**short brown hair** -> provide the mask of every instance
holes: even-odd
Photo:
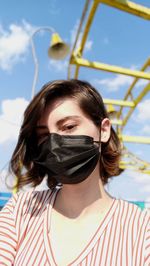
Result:
[[[17,144],[11,159],[9,168],[12,173],[17,176],[17,188],[21,188],[23,186],[27,184],[32,184],[32,186],[36,186],[41,183],[46,174],[44,171],[34,164],[33,159],[36,154],[37,148],[36,127],[39,120],[48,105],[54,102],[55,100],[63,98],[72,98],[76,99],[82,111],[93,121],[96,126],[100,126],[101,121],[105,118],[108,118],[108,114],[105,107],[101,96],[96,89],[87,82],[79,80],[73,79],[71,80],[58,80],[50,82],[44,85],[41,90],[34,98],[28,106],[24,114],[24,120],[21,127],[20,133]],[[121,152],[120,143],[117,135],[111,126],[111,134],[109,139],[107,143],[102,143],[100,161],[101,159],[100,167],[100,171],[101,177],[103,184],[107,183],[109,178],[119,174],[119,163]],[[57,184],[55,179],[48,176],[47,183],[49,188],[54,188]]]

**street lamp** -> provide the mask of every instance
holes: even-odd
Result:
[[[38,61],[36,53],[35,46],[33,39],[36,33],[37,33],[40,31],[48,31],[52,34],[51,43],[48,49],[48,56],[56,60],[60,60],[65,58],[68,54],[70,49],[68,45],[62,41],[62,40],[58,34],[53,28],[48,26],[49,27],[40,27],[35,30],[32,34],[30,38],[31,46],[32,50],[32,54],[35,66],[35,70],[33,82],[32,87],[31,95],[31,99],[34,97],[36,84],[37,82],[39,67]]]

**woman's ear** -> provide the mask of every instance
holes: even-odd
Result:
[[[101,123],[101,142],[104,142],[105,143],[109,140],[111,132],[111,123],[109,119],[108,118],[104,118]]]

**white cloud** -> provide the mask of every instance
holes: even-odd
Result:
[[[113,78],[102,79],[100,80],[97,79],[93,82],[99,85],[102,85],[111,92],[113,92],[118,91],[121,87],[125,86],[129,86],[131,83],[133,79],[134,78],[128,77],[130,76],[121,75],[117,75]]]
[[[109,90],[107,91],[113,92],[117,91],[122,87],[126,86],[127,87],[131,85],[134,79],[133,77],[128,76],[120,74],[115,75],[113,78],[109,78],[98,80],[100,79],[95,79],[94,82],[95,84],[102,85],[107,89]],[[136,83],[135,88],[143,87],[147,85],[149,81],[142,79],[140,80]],[[129,68],[131,69],[134,67],[132,66]]]
[[[150,119],[150,99],[146,99],[146,100],[138,104],[137,109],[138,110],[137,119],[139,122],[143,122],[148,121],[150,123],[149,121]],[[147,129],[150,128],[150,124],[149,125],[146,125],[144,130],[143,128],[144,132],[145,131],[149,130]]]
[[[146,86],[149,82],[148,80],[141,79],[136,83],[135,87],[142,87]]]
[[[140,196],[140,194],[142,195],[141,200],[143,199],[144,201],[149,203],[149,208],[150,206],[150,196],[149,198],[150,192],[150,175],[148,174],[146,174],[134,171],[127,170],[126,173],[125,179],[126,178],[132,180],[132,183],[134,183],[134,187],[136,188],[137,192],[137,197],[136,201],[139,198],[138,193]],[[136,191],[132,192],[135,193],[135,192]]]
[[[150,197],[147,197],[145,201],[146,202],[145,207],[150,209]]]
[[[15,140],[17,139],[20,127],[22,121],[23,113],[28,104],[28,101],[23,98],[17,98],[13,100],[6,99],[8,100],[3,100],[1,107],[2,111],[2,112],[0,115],[0,144],[5,143],[3,142]]]
[[[71,31],[71,41],[70,39],[71,45],[73,45],[76,37],[77,32],[79,25],[79,21],[78,19],[74,26],[72,30]],[[89,39],[87,39],[84,49],[85,52],[87,52],[91,50],[92,49],[93,41]],[[81,40],[83,32],[81,32],[79,36],[78,41],[76,47],[78,48],[81,42]]]
[[[146,193],[150,192],[150,175],[148,174],[146,174],[134,171],[127,171],[127,175],[133,178],[135,182],[139,183],[140,184],[140,188],[141,192],[145,192]]]
[[[147,185],[147,183],[144,187],[143,185],[143,191],[148,192],[150,193],[150,184]],[[149,184],[150,182],[150,176],[149,178]]]
[[[4,70],[11,70],[13,66],[19,62],[24,60],[26,52],[27,52],[29,43],[29,37],[32,32],[33,32],[34,28],[28,23],[24,21],[23,20],[22,25],[12,24],[9,26],[9,30],[8,31],[4,29],[2,25],[0,25],[0,68]]]
[[[2,192],[6,191],[4,192],[8,191],[8,189],[5,183],[6,179],[7,172],[8,171],[4,170],[0,172],[0,191],[4,191]]]
[[[68,60],[60,61],[62,60],[55,60],[51,59],[50,61],[49,59],[49,66],[48,64],[49,68],[50,69],[55,70],[57,72],[66,72],[66,70],[68,66]]]
[[[136,182],[143,184],[149,184],[149,189],[150,187],[150,175],[134,171],[129,171],[128,169],[127,174],[127,175],[132,177]]]
[[[11,177],[11,179],[9,173],[8,174],[8,170],[5,169],[1,171],[0,174],[0,191],[5,192],[12,192],[12,188],[11,190],[10,186],[12,187],[14,180],[15,179]]]
[[[142,128],[142,132],[150,135],[150,125],[146,125]]]
[[[93,41],[91,40],[87,40],[86,44],[85,45],[85,52],[90,51],[92,49]]]

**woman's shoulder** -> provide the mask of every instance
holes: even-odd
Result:
[[[117,200],[119,201],[120,209],[123,209],[123,211],[131,216],[135,215],[141,217],[139,216],[143,217],[145,216],[150,217],[150,209],[149,209],[145,207],[146,208],[141,208],[139,204],[135,202],[136,203],[122,199]]]
[[[137,205],[134,203],[129,202],[121,199],[120,201],[119,199],[120,206],[119,210],[122,215],[121,214],[121,219],[125,224],[129,226],[130,225],[138,231],[139,230],[141,230],[141,228],[145,229],[149,227],[150,225],[150,210],[147,208],[142,209]]]
[[[14,213],[17,214],[19,213],[21,216],[28,213],[32,213],[38,208],[39,210],[44,208],[49,200],[51,195],[53,191],[50,189],[42,190],[38,190],[32,189],[30,190],[25,192],[23,191],[18,192],[15,194],[13,196],[10,200],[10,203],[13,205]]]
[[[127,211],[132,210],[131,214],[135,213],[136,212],[140,215],[144,215],[146,213],[148,215],[150,215],[150,208],[149,210],[146,206],[145,208],[139,206],[141,206],[141,205],[135,201],[135,204],[134,202],[122,199],[117,200],[120,202],[120,206],[125,210]]]
[[[21,199],[19,200],[25,199],[23,200],[32,199],[32,200],[38,197],[41,197],[42,198],[47,196],[51,194],[52,192],[52,190],[50,189],[40,190],[36,190],[36,188],[32,189],[31,189],[27,191],[20,191],[15,194],[14,193],[14,197],[18,200]]]

